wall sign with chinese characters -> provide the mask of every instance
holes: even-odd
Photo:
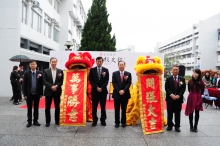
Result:
[[[162,84],[162,79],[161,75],[140,75],[138,76],[139,84],[139,92],[140,90],[139,99],[141,120],[143,132],[145,134],[150,134],[162,132],[164,131],[163,120],[164,115],[163,110],[163,103]]]
[[[87,70],[68,70],[64,71],[64,79],[62,93],[60,107],[60,125],[67,126],[86,126],[86,100],[87,94],[86,96],[87,84]]]

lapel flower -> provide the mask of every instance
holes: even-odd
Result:
[[[102,76],[105,77],[106,72],[102,72]]]
[[[183,83],[180,79],[178,82],[180,87],[181,85],[182,87]]]
[[[39,78],[43,75],[39,74],[38,73],[37,78]]]
[[[124,76],[124,79],[127,80],[128,78],[128,76]]]
[[[60,79],[62,75],[62,74],[60,71],[57,75]]]

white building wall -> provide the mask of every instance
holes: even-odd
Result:
[[[201,60],[200,58],[201,65],[201,69],[214,69],[212,70],[220,69],[216,67],[218,61],[217,60],[218,55],[220,52],[218,51],[217,53],[218,43],[218,34],[217,29],[220,28],[220,14],[218,14],[204,21],[200,21],[200,27],[199,46],[199,50],[201,53]]]
[[[42,47],[45,47],[54,50],[64,50],[65,48],[64,44],[67,40],[71,40],[75,39],[76,41],[75,45],[79,46],[81,37],[81,30],[87,18],[81,2],[81,0],[60,0],[59,7],[59,13],[54,8],[54,0],[53,0],[51,5],[48,0],[38,0],[40,3],[40,7],[42,11],[41,16],[41,31],[39,32],[31,28],[32,18],[32,12],[31,8],[33,3],[23,0],[0,0],[0,60],[1,62],[0,66],[2,73],[0,79],[2,84],[5,84],[0,89],[0,97],[12,97],[12,91],[10,83],[10,73],[12,70],[13,65],[19,65],[19,62],[12,62],[8,59],[15,55],[23,54],[28,56],[32,59],[48,62],[50,57],[47,55],[41,53],[43,52],[36,52],[26,49],[20,48],[21,38],[26,39]],[[53,30],[54,26],[52,22],[51,39],[44,35],[44,23],[45,13],[51,18],[55,19],[59,24],[58,28],[59,32],[59,39],[58,43],[53,40],[54,34]],[[22,23],[22,1],[24,1],[27,5],[27,18],[26,23]],[[77,35],[76,29],[76,25],[73,18],[73,15],[80,20],[78,22],[82,22],[82,26]],[[78,6],[75,8],[73,7],[73,3]],[[72,34],[68,32],[70,27]],[[72,17],[69,16],[72,11]],[[81,8],[81,16],[80,13],[80,6]],[[68,26],[70,21],[71,26]]]
[[[12,88],[10,84],[10,74],[12,71],[13,65],[18,65],[18,63],[13,62],[9,61],[9,58],[20,53],[19,49],[20,43],[20,30],[21,10],[18,8],[21,7],[21,2],[17,0],[0,0],[0,63],[1,72],[0,81],[1,85],[2,85],[0,89],[0,97],[11,97],[12,95]]]
[[[189,58],[186,57],[186,58],[179,60],[181,64],[185,65],[187,69],[186,70],[186,75],[190,75],[192,74],[192,70],[194,67],[194,65],[197,66],[198,62],[200,63],[200,69],[203,70],[210,70],[208,69],[216,70],[220,70],[220,40],[220,32],[218,32],[220,27],[220,13],[219,13],[205,20],[201,21],[200,20],[198,25],[193,25],[191,26],[196,26],[196,29],[190,28],[187,30],[163,42],[158,44],[156,44],[155,51],[156,51],[168,54],[171,53],[181,51],[182,51],[190,46],[191,50],[186,52],[181,52],[180,55],[182,56],[186,54],[192,53],[194,55]],[[182,41],[187,41],[185,40],[190,40],[190,44],[186,46],[177,48],[178,49],[163,51],[173,45],[180,43]],[[192,35],[192,36],[183,40],[179,41],[180,40],[190,35]],[[200,57],[200,61],[197,60],[198,55]],[[195,48],[195,53],[193,50],[194,46]],[[194,32],[194,39],[193,36],[193,32]],[[190,69],[191,66],[191,71]]]

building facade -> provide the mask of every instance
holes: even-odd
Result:
[[[72,41],[73,45],[71,48],[73,51],[78,50],[80,44],[82,29],[87,18],[86,14],[83,7],[81,0],[0,0],[0,48],[1,52],[0,55],[1,63],[0,67],[5,71],[2,72],[1,81],[5,83],[4,87],[0,89],[0,96],[11,96],[12,94],[10,82],[10,73],[12,70],[13,65],[17,65],[20,63],[8,61],[10,60],[8,59],[15,55],[25,55],[34,60],[37,60],[38,64],[39,70],[43,70],[49,67],[49,58],[50,51],[61,50],[65,50],[66,48],[64,45],[66,41]],[[28,63],[23,63],[25,66],[25,70],[29,70]]]
[[[179,61],[179,64],[184,65],[186,68],[186,75],[192,75],[192,72],[194,68],[199,68],[202,70],[210,70],[208,69],[216,70],[220,70],[220,13],[219,13],[205,20],[202,20],[197,24],[192,25],[192,27],[175,36],[174,36],[167,40],[163,42],[159,43],[156,44],[155,51],[156,52],[164,53],[168,58],[172,58],[174,60]]]

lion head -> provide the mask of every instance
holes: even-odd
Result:
[[[66,63],[65,66],[66,68],[71,70],[72,69],[87,69],[92,68],[93,64],[94,64],[94,60],[91,55],[91,54],[87,52],[81,53],[83,52],[79,52],[77,56],[75,53],[70,53],[69,55],[69,59]]]
[[[163,74],[164,68],[164,66],[163,66],[161,58],[160,58],[156,56],[155,56],[152,58],[150,58],[150,56],[141,56],[137,58],[136,63],[134,68],[137,74],[152,74],[156,73],[156,74],[160,73],[158,74]]]

